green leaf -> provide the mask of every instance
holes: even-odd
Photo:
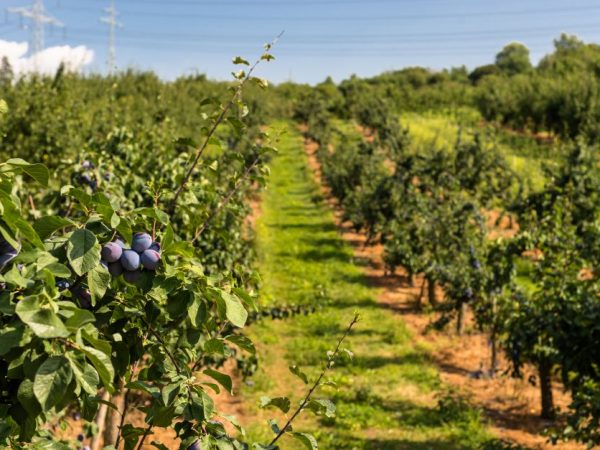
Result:
[[[72,226],[76,225],[71,220],[58,216],[54,215],[52,216],[46,216],[36,220],[33,226],[34,229],[40,237],[41,239],[45,239],[52,235],[56,231],[66,227]]]
[[[143,207],[141,208],[136,208],[133,212],[144,216],[153,218],[157,220],[164,225],[168,224],[169,220],[169,216],[163,211],[157,208],[147,207]]]
[[[115,373],[110,357],[101,351],[91,347],[85,346],[82,349],[86,356],[94,366],[97,371],[104,386],[110,393],[114,392],[113,381]]]
[[[24,379],[19,386],[18,390],[17,395],[19,402],[29,414],[30,416],[35,417],[41,412],[41,405],[37,400],[34,393],[34,382],[28,379]]]
[[[244,326],[248,317],[248,313],[240,300],[236,297],[226,292],[222,292],[220,297],[224,300],[226,309],[226,316],[229,321],[235,326],[240,327],[240,328]]]
[[[211,369],[207,369],[202,372],[206,375],[214,379],[222,386],[231,394],[233,394],[233,384],[231,378],[227,375],[223,373]]]
[[[274,56],[268,53],[264,53],[261,57],[261,60],[268,61],[274,60],[275,58]]]
[[[66,266],[60,263],[51,263],[44,267],[44,269],[49,271],[54,277],[61,278],[68,278],[72,275],[70,269]]]
[[[98,386],[100,382],[98,374],[94,367],[88,364],[84,364],[82,365],[68,354],[67,356],[69,360],[75,379],[80,387],[87,393],[91,395],[96,395],[98,390]]]
[[[63,323],[53,310],[48,308],[43,308],[37,296],[30,296],[18,302],[16,308],[16,312],[20,319],[29,326],[36,335],[42,338],[52,338],[65,337],[69,336],[69,332]]]
[[[256,349],[254,345],[250,339],[245,336],[239,335],[230,335],[225,337],[225,341],[226,340],[236,345],[242,349],[247,351],[252,354],[256,354]]]
[[[84,229],[78,229],[73,232],[68,240],[67,249],[67,257],[77,275],[82,276],[97,266],[100,260],[100,249],[96,238],[94,234],[88,230]]]
[[[210,396],[205,392],[202,390],[199,392],[201,397],[204,416],[207,420],[213,417],[215,413],[215,407],[214,402]]]
[[[132,230],[131,223],[126,219],[122,217],[121,217],[118,225],[116,228],[118,232],[121,236],[126,242],[131,242],[132,238]]]
[[[249,66],[250,64],[247,60],[239,56],[237,56],[232,60],[233,64],[240,65],[240,64]]]
[[[318,444],[315,438],[311,435],[304,433],[295,432],[291,432],[290,435],[302,443],[307,449],[312,450],[318,450]]]
[[[267,88],[269,84],[267,79],[256,77],[252,77],[251,80],[253,82],[259,86],[261,88]]]
[[[64,396],[67,389],[72,379],[73,374],[68,359],[62,356],[52,356],[45,361],[38,369],[36,373],[33,387],[33,391],[36,398],[42,407],[43,411],[47,411],[60,402]]]
[[[30,242],[39,249],[44,250],[44,245],[42,241],[34,229],[27,221],[20,217],[13,221],[13,223],[22,235]]]
[[[241,136],[245,128],[245,124],[237,118],[233,117],[229,117],[227,120],[232,127],[234,132],[238,137]]]
[[[88,284],[92,298],[94,303],[102,299],[106,293],[111,281],[111,277],[108,271],[102,265],[98,265],[94,268],[88,272],[87,278]]]
[[[289,367],[290,372],[292,373],[302,380],[305,384],[308,384],[308,377],[295,365],[293,365]]]
[[[161,395],[164,405],[169,406],[175,401],[181,391],[181,384],[177,383],[173,383],[167,385],[162,388]]]
[[[42,164],[31,164],[19,158],[14,158],[7,161],[6,160],[6,164],[19,168],[28,175],[41,185],[46,186],[48,185],[49,176],[49,172],[47,168]]]
[[[272,399],[266,396],[262,396],[260,400],[259,406],[262,408],[266,408],[273,407],[280,409],[283,413],[288,413],[290,409],[291,403],[289,399],[285,397],[277,397]]]
[[[318,400],[313,399],[308,403],[307,408],[314,412],[317,415],[324,415],[330,418],[335,417],[335,413],[336,409],[334,404],[330,400],[324,399],[316,399]]]
[[[67,319],[65,324],[68,330],[74,333],[88,323],[92,323],[96,322],[96,318],[92,312],[83,309],[77,308],[72,311],[72,315]]]
[[[30,337],[26,333],[26,328],[21,324],[14,326],[7,326],[1,329],[0,330],[0,356],[4,355],[14,348],[19,347],[25,344],[30,341]]]
[[[268,422],[271,429],[275,435],[278,435],[281,431],[275,419],[269,419]]]

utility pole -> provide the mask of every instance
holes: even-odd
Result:
[[[110,7],[104,9],[104,12],[108,14],[108,16],[103,17],[99,20],[109,26],[109,44],[107,60],[107,68],[109,74],[113,74],[116,68],[116,29],[124,26],[116,20],[118,14],[115,7],[115,1],[111,0],[111,4]]]
[[[31,23],[30,31],[31,35],[30,37],[31,53],[34,64],[34,68],[37,72],[38,67],[38,63],[37,59],[39,54],[44,48],[44,26],[49,25],[60,27],[64,27],[64,24],[57,19],[49,15],[46,15],[45,12],[43,0],[33,0],[31,7],[16,7],[7,9],[8,12],[20,15],[21,19],[25,18],[30,19]]]

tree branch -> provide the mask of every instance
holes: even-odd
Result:
[[[286,432],[292,423],[308,403],[312,395],[319,386],[322,379],[326,373],[333,365],[335,359],[339,352],[341,345],[359,319],[359,315],[357,313],[347,328],[345,332],[338,342],[335,350],[330,356],[329,354],[328,362],[315,382],[308,392],[301,404],[287,422],[280,430],[276,437],[270,442],[269,447],[273,446]]]

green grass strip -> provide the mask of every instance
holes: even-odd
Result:
[[[320,371],[327,351],[331,349],[357,310],[362,318],[346,345],[356,355],[353,362],[337,366],[329,375],[338,387],[325,387],[319,391],[317,398],[331,398],[337,406],[337,418],[312,418],[308,413],[294,426],[296,431],[314,432],[322,449],[434,450],[439,449],[476,449],[489,438],[481,414],[456,397],[449,397],[424,349],[416,345],[400,317],[377,304],[377,291],[369,286],[348,244],[343,241],[335,227],[332,213],[323,201],[308,166],[301,136],[291,124],[277,124],[284,132],[279,144],[280,154],[272,161],[270,182],[262,198],[262,212],[257,224],[257,242],[260,270],[263,277],[262,305],[307,304],[324,306],[313,314],[275,321],[268,319],[251,326],[250,335],[259,345],[260,369],[253,379],[253,386],[246,386],[243,394],[250,409],[248,422],[262,422],[264,427],[252,426],[249,431],[252,436],[267,442],[272,435],[265,420],[274,416],[280,426],[284,421],[283,413],[272,410],[264,413],[255,406],[263,394],[272,397],[286,395],[292,399],[292,406],[297,405],[307,387],[289,371],[288,367],[295,363],[312,378]],[[285,437],[281,444],[283,449],[301,449],[301,444]]]

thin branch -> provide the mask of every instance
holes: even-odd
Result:
[[[223,209],[230,201],[235,193],[236,193],[241,186],[242,182],[246,180],[251,172],[257,165],[260,159],[260,154],[246,170],[242,176],[238,180],[235,184],[233,188],[229,191],[227,195],[217,208],[211,212],[209,216],[199,228],[198,228],[192,241],[193,244],[197,241],[208,225]]]
[[[286,432],[292,423],[308,403],[312,395],[319,386],[322,379],[326,373],[333,365],[335,359],[339,352],[341,345],[359,319],[359,315],[357,313],[347,328],[345,332],[338,342],[335,351],[329,356],[327,364],[324,368],[314,384],[310,389],[301,404],[287,422],[280,430],[276,437],[270,442],[269,447],[273,446]]]
[[[121,415],[121,419],[118,433],[115,445],[115,448],[118,449],[122,436],[122,430],[125,423],[126,418],[129,406],[129,397],[131,389],[127,388],[124,395],[124,404],[123,411]],[[132,380],[141,360],[142,359],[138,359],[134,364],[132,368]],[[146,341],[148,334],[146,333],[144,337],[143,341]]]
[[[252,74],[258,65],[263,60],[261,55],[250,68],[245,76],[238,85],[234,93],[217,118],[208,132],[201,146],[197,148],[195,157],[191,165],[187,171],[180,185],[175,194],[170,207],[171,212],[175,211],[179,197],[183,190],[186,186],[202,155],[208,146],[210,140],[215,133],[218,127],[225,119],[228,112],[233,106],[236,100],[241,93],[245,85],[251,78]],[[283,30],[271,43],[269,46],[269,50],[279,39],[283,34]]]
[[[136,450],[141,450],[142,447],[146,439],[150,433],[153,427],[153,425],[148,425],[140,441],[139,442],[137,447]]]

